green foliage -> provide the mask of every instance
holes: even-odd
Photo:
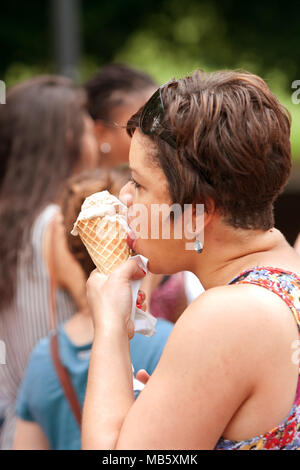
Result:
[[[6,71],[4,78],[7,87],[13,86],[15,84],[28,79],[32,77],[37,75],[48,74],[52,72],[50,65],[46,66],[36,65],[29,65],[19,62],[17,62],[10,65]]]
[[[222,40],[226,30],[225,26],[215,9],[206,5],[192,2],[188,5],[176,1],[172,3],[178,7],[173,10],[174,21],[169,21],[170,10],[167,8],[171,5],[166,1],[166,9],[150,16],[146,25],[132,33],[123,46],[115,56],[115,60],[123,62],[146,71],[156,79],[159,85],[165,82],[172,77],[177,78],[190,73],[198,67],[208,72],[222,68],[221,65],[227,62],[231,63],[233,68],[243,69],[255,73],[260,73],[262,66],[261,60],[257,60],[255,56],[249,52],[240,55],[233,60],[231,47],[228,42]],[[293,158],[300,161],[300,105],[294,104],[291,98],[292,94],[291,83],[283,69],[273,66],[262,75],[281,102],[289,111],[292,117],[291,140]],[[209,45],[210,39],[215,30],[214,43]],[[227,59],[217,57],[220,52]],[[210,48],[210,59],[207,55],[208,48]],[[210,60],[214,56],[214,61]]]
[[[113,61],[125,62],[148,72],[161,84],[173,77],[177,78],[192,72],[196,67],[208,71],[229,68],[241,68],[261,75],[291,113],[293,122],[291,139],[294,158],[300,158],[300,106],[291,102],[291,83],[300,77],[300,51],[299,4],[298,0],[290,0],[288,6],[284,0],[275,0],[271,3],[254,0],[250,3],[237,0],[154,0],[147,2],[136,0],[81,0],[81,18],[82,58],[79,65],[81,82],[88,78],[104,64]],[[1,56],[0,79],[4,79],[8,86],[37,74],[56,72],[53,50],[53,35],[51,23],[51,0],[25,2],[2,0],[1,5],[0,28]]]
[[[292,104],[290,96],[287,96],[280,101],[284,104],[289,110],[291,114],[292,118],[291,136],[292,154],[294,160],[300,163],[300,131],[299,133],[300,125],[300,104]]]

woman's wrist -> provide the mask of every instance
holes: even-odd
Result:
[[[109,310],[105,316],[94,316],[94,326],[95,336],[104,335],[104,336],[117,335],[127,335],[128,330],[128,326],[125,322],[123,318],[119,316],[114,312],[109,312]]]

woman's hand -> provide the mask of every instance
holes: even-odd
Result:
[[[107,277],[96,269],[92,272],[87,282],[87,294],[88,302],[94,322],[95,331],[100,328],[119,329],[126,329],[130,340],[133,336],[134,332],[134,326],[131,319],[132,299],[130,280],[137,280],[143,278],[146,273],[138,264],[136,260],[129,259],[120,267]]]
[[[150,376],[145,369],[141,369],[137,372],[136,377],[137,381],[138,380],[145,385],[146,385],[150,377]]]

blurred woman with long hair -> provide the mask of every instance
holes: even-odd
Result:
[[[56,76],[41,76],[14,86],[7,92],[7,104],[0,109],[0,156],[1,168],[0,193],[0,333],[6,347],[6,364],[0,367],[0,408],[5,409],[5,417],[0,436],[0,449],[11,448],[15,419],[14,403],[29,355],[38,340],[49,332],[50,278],[51,269],[57,286],[56,299],[59,322],[66,320],[74,313],[84,287],[82,274],[67,249],[64,239],[56,228],[60,216],[57,201],[57,196],[65,179],[84,168],[94,168],[98,162],[98,153],[91,119],[87,113],[85,92],[77,87],[68,79]],[[55,258],[55,272],[51,267]],[[72,285],[68,281],[72,273]]]

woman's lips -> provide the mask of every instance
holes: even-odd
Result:
[[[136,237],[133,231],[131,230],[127,235],[126,242],[127,240],[127,244],[131,250],[135,251],[136,239]]]

